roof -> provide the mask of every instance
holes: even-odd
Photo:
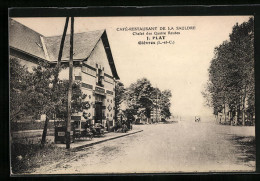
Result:
[[[46,59],[44,51],[42,47],[43,46],[40,38],[42,35],[27,27],[14,20],[10,19],[9,24],[9,46],[27,53],[38,57],[44,59]]]
[[[103,33],[101,38],[104,45],[107,56],[109,63],[110,67],[112,71],[113,76],[117,79],[119,79],[119,77],[117,73],[115,65],[112,54],[109,43],[106,32],[105,30],[104,33]]]
[[[46,37],[35,31],[31,29],[12,19],[10,19],[9,24],[9,46],[24,53],[46,60],[50,62],[54,62],[58,60],[58,56],[59,52],[61,39],[62,35],[58,36],[54,36]],[[110,66],[112,71],[113,76],[117,79],[119,79],[115,66],[111,50],[109,44],[106,32],[105,30],[98,30],[94,31],[79,33],[75,33],[73,41],[74,41],[73,48],[73,59],[78,61],[86,60],[91,54],[91,53],[100,39],[102,39]],[[65,38],[62,57],[62,61],[68,61],[69,59],[70,45],[69,40],[70,42],[70,35],[68,34]],[[45,46],[47,48],[44,50]]]
[[[73,50],[74,56],[73,54],[73,59],[79,59],[83,60],[87,58],[88,58],[101,36],[104,32],[104,30],[99,30],[95,31],[80,33],[75,33],[73,39],[74,44],[73,45]],[[57,61],[60,47],[60,44],[62,36],[60,35],[61,36],[44,37],[47,50],[48,53],[51,61]],[[70,46],[70,35],[66,35],[63,49],[62,60],[69,60]]]

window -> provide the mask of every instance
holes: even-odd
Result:
[[[80,80],[81,82],[82,78],[81,76],[80,76],[75,76],[75,80]]]
[[[97,85],[103,87],[102,82],[103,77],[102,74],[102,70],[100,69],[98,69],[98,73],[97,77],[98,81],[97,79]]]

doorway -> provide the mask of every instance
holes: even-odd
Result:
[[[102,102],[96,102],[95,105],[95,123],[101,123],[102,121]]]

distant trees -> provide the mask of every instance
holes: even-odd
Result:
[[[213,107],[214,113],[220,122],[221,123],[239,124],[245,125],[245,121],[253,121],[255,114],[255,96],[254,89],[255,91],[254,68],[254,37],[253,18],[250,18],[248,22],[245,22],[240,25],[237,24],[233,27],[232,32],[229,36],[231,40],[222,42],[222,44],[215,48],[215,55],[211,62],[209,70],[209,80],[206,87],[206,91],[203,92],[203,95],[206,99],[208,105]]]
[[[133,83],[127,88],[126,89],[125,94],[125,98],[124,98],[127,105],[126,113],[128,117],[129,115],[127,114],[135,115],[139,117],[145,116],[146,118],[150,119],[151,115],[151,111],[157,106],[157,108],[161,109],[161,115],[165,118],[169,118],[171,114],[170,111],[170,106],[171,91],[169,90],[160,91],[159,89],[152,86],[150,81],[146,78],[142,78]]]
[[[153,89],[153,88],[149,80],[145,78],[141,79],[138,79],[137,82],[131,84],[127,89],[127,102],[128,106],[130,109],[134,109],[137,115],[140,116],[141,112],[142,113],[148,118],[150,118],[150,114],[152,107],[153,103],[151,97]]]
[[[170,90],[165,90],[161,92],[160,103],[161,111],[161,115],[165,117],[163,118],[170,118],[171,114],[170,110],[171,102],[170,104],[170,99],[172,96],[172,94]]]

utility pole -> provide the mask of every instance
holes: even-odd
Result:
[[[64,43],[66,35],[68,25],[69,19],[69,17],[66,17],[66,19],[63,33],[61,41],[60,48],[58,56],[58,59],[56,67],[57,71],[55,77],[55,84],[56,84],[58,80],[59,70],[61,62],[62,55],[63,51]]]
[[[73,72],[73,43],[74,25],[74,17],[71,17],[71,26],[70,43],[70,52],[69,69],[69,82],[68,99],[68,109],[67,107],[68,113],[67,123],[66,140],[66,149],[69,149],[70,147],[71,138],[70,140],[71,125],[71,116],[72,112],[71,108],[72,90]]]
[[[157,124],[159,122],[158,119],[159,121],[159,116],[158,111],[159,113],[158,107],[159,109],[158,100],[158,94],[159,90],[157,86],[157,83],[156,86],[156,114],[155,112],[156,120]]]
[[[56,71],[53,85],[53,89],[55,90],[58,82],[58,78],[60,65],[64,44],[66,34],[68,25],[69,17],[66,17],[66,20],[63,33],[61,41],[60,48],[59,52],[58,59],[56,67]],[[46,118],[44,127],[42,137],[41,144],[43,147],[46,141],[47,130],[49,119],[48,115],[46,113]]]
[[[156,90],[156,122],[158,122],[158,90]]]

